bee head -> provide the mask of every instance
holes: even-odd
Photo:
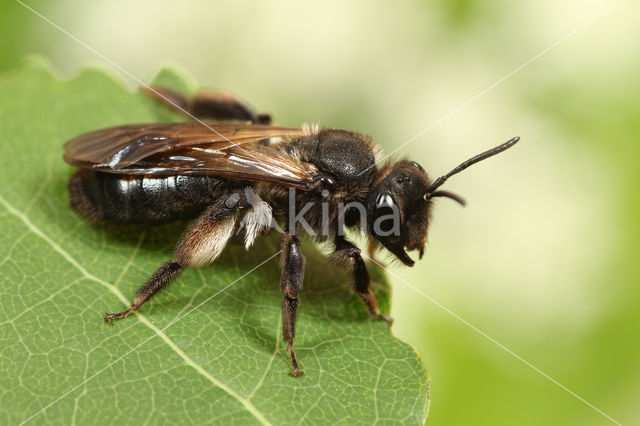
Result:
[[[404,160],[388,166],[387,170],[383,170],[383,178],[369,194],[367,201],[369,232],[376,238],[379,243],[393,254],[406,265],[411,266],[415,263],[405,250],[419,250],[421,258],[426,240],[432,202],[430,198],[426,198],[425,194],[431,183],[424,169],[417,162]]]
[[[465,202],[463,198],[453,193],[438,189],[448,178],[474,164],[509,148],[520,140],[516,137],[501,145],[478,155],[464,162],[447,174],[438,178],[432,183],[422,167],[417,162],[406,160],[400,161],[392,165],[387,165],[381,172],[382,179],[377,183],[369,194],[367,200],[367,214],[369,231],[376,239],[380,243],[406,265],[411,266],[415,263],[405,250],[418,250],[420,259],[424,252],[424,246],[426,242],[433,198],[440,197],[450,198],[464,206]]]

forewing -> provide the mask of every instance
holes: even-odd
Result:
[[[206,126],[199,123],[165,123],[144,125],[127,125],[95,131],[80,136],[65,144],[65,161],[79,167],[111,173],[135,175],[171,175],[184,174],[207,175],[277,183],[306,189],[315,184],[317,171],[313,165],[299,161],[277,149],[258,143],[267,138],[288,138],[299,137],[305,134],[302,129],[261,125],[241,125],[229,124]]]

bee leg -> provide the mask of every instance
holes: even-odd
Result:
[[[193,98],[188,98],[177,92],[161,87],[155,87],[151,88],[143,87],[145,93],[178,112],[197,117],[198,119],[229,120],[249,121],[255,124],[271,124],[271,116],[268,114],[259,114],[250,106],[232,94],[220,91],[206,90],[200,91]]]
[[[369,286],[370,282],[370,277],[363,259],[359,248],[341,236],[335,238],[335,250],[331,257],[332,261],[342,264],[348,264],[350,259],[352,262],[352,269],[354,280],[354,288],[363,300],[369,311],[373,315],[377,318],[385,321],[391,325],[394,319],[380,313],[378,307],[375,295]]]
[[[233,234],[237,218],[237,212],[245,208],[247,204],[246,196],[240,193],[233,193],[227,197],[222,197],[214,204],[208,208],[182,236],[175,249],[175,259],[163,264],[137,292],[133,303],[123,312],[106,314],[104,319],[108,322],[128,316],[140,308],[144,303],[174,280],[186,267],[199,267],[213,262],[220,254]]]
[[[283,333],[283,340],[288,343],[287,349],[290,353],[292,365],[294,370],[293,375],[297,377],[303,374],[298,365],[294,349],[295,323],[297,314],[298,302],[298,294],[302,290],[305,264],[305,259],[300,250],[300,243],[297,237],[285,232],[281,238],[281,263],[282,267],[281,290],[283,294],[282,305]]]
[[[106,313],[104,320],[110,323],[115,319],[125,318],[134,312],[144,303],[154,295],[168,285],[172,281],[182,272],[183,268],[178,262],[172,260],[162,265],[147,281],[136,293],[135,301],[124,311],[117,313]]]

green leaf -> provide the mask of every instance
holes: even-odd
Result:
[[[428,376],[415,349],[393,337],[386,323],[370,319],[360,299],[349,289],[347,273],[332,267],[310,241],[304,243],[308,266],[297,326],[297,355],[305,374],[297,379],[290,376],[291,366],[281,335],[279,268],[274,258],[247,276],[243,275],[277,252],[278,235],[263,238],[248,252],[233,243],[213,266],[186,271],[172,286],[143,307],[140,313],[110,326],[102,321],[103,312],[124,308],[142,282],[168,257],[185,223],[152,228],[130,227],[112,229],[87,225],[69,208],[66,183],[73,170],[62,161],[62,143],[78,134],[105,126],[183,119],[140,93],[128,90],[105,70],[88,70],[69,81],[59,81],[41,60],[28,60],[16,71],[0,77],[0,247],[2,251],[0,270],[0,424],[15,424],[29,419],[37,423],[199,423],[219,421],[241,423],[372,423],[376,421],[423,424],[428,409]],[[383,311],[389,312],[389,287],[380,272],[372,269],[375,289]],[[177,73],[166,69],[157,78],[165,84],[191,91],[189,83]]]

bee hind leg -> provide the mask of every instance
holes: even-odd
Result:
[[[180,93],[161,87],[144,87],[142,90],[148,95],[176,111],[199,119],[248,121],[254,124],[271,124],[271,116],[268,114],[258,113],[249,105],[232,94],[226,92],[210,90],[203,90],[199,92],[193,97],[189,98]]]
[[[104,319],[110,323],[114,320],[126,317],[136,311],[143,304],[173,281],[186,267],[199,267],[212,263],[220,254],[233,234],[239,212],[247,206],[247,200],[243,194],[236,192],[226,197],[222,197],[205,211],[183,235],[174,249],[175,259],[165,263],[157,270],[137,292],[133,303],[124,311],[117,313],[107,313]]]
[[[145,302],[158,292],[164,288],[182,272],[183,268],[178,262],[172,260],[162,265],[137,292],[134,302],[124,311],[117,313],[106,313],[104,320],[110,323],[115,319],[125,318],[137,310]]]

